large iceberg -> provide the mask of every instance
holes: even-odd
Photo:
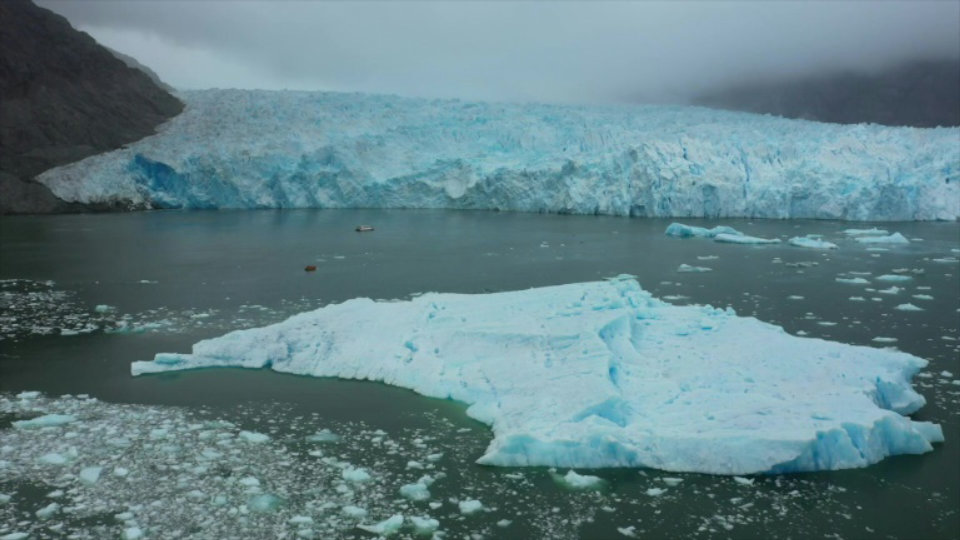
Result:
[[[187,110],[164,126],[160,133],[114,151],[49,171],[38,178],[66,201],[119,203],[142,208],[458,208],[633,216],[801,218],[864,220],[952,220],[960,216],[960,128],[897,128],[868,125],[834,125],[691,107],[639,106],[578,106],[484,103],[339,93],[208,90],[181,93]]]
[[[491,426],[494,438],[478,463],[509,466],[538,465],[564,467],[638,467],[723,474],[773,473],[863,467],[891,455],[925,453],[944,438],[940,426],[905,417],[926,403],[911,387],[910,378],[927,363],[907,353],[794,337],[775,326],[708,306],[674,306],[654,298],[634,280],[624,277],[613,280],[480,295],[430,293],[402,303],[356,299],[304,313],[272,326],[238,331],[194,344],[191,354],[158,354],[153,361],[132,363],[133,375],[220,366],[267,368],[286,373],[378,381],[414,390],[423,395],[465,402],[470,416]]]

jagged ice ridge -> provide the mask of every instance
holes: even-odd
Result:
[[[411,389],[426,396],[464,401],[470,416],[491,426],[494,438],[478,463],[507,466],[640,467],[721,474],[776,473],[862,467],[891,455],[925,453],[944,437],[939,425],[906,418],[926,402],[911,386],[910,379],[927,361],[905,353],[792,336],[779,327],[709,306],[675,306],[655,299],[630,278],[479,295],[429,293],[403,303],[356,299],[304,313],[272,326],[234,332],[194,344],[191,354],[158,354],[153,361],[132,363],[133,375],[219,366],[268,368],[285,373],[377,381]]]
[[[641,106],[577,106],[483,103],[341,93],[208,90],[181,93],[187,110],[164,126],[160,133],[117,150],[49,171],[38,178],[66,201],[117,203],[140,208],[453,208],[634,216],[802,218],[865,220],[954,220],[960,215],[960,128],[895,128],[870,125],[834,125],[691,107]]]

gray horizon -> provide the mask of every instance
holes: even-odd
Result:
[[[493,101],[581,103],[683,103],[698,94],[744,82],[844,71],[869,73],[913,59],[960,59],[960,2],[653,2],[515,3],[493,2],[258,2],[66,0],[37,0],[37,4],[65,16],[76,28],[90,34],[102,44],[138,59],[175,88],[245,88],[344,91]]]

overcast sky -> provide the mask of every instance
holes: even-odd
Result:
[[[392,93],[404,95],[519,101],[610,102],[630,100],[677,101],[701,91],[751,77],[789,75],[840,69],[872,70],[913,57],[960,57],[960,2],[953,0],[934,2],[775,2],[769,1],[711,2],[309,2],[203,1],[37,0],[38,4],[58,12],[105,45],[135,57],[176,88],[220,88],[307,89]]]

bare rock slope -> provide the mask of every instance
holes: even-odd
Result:
[[[63,202],[33,178],[47,169],[116,148],[154,133],[155,127],[183,110],[183,103],[156,84],[143,71],[129,67],[90,36],[73,28],[66,19],[27,0],[5,0],[0,3],[0,154],[0,213],[41,213],[109,209],[111,203],[94,206]]]

